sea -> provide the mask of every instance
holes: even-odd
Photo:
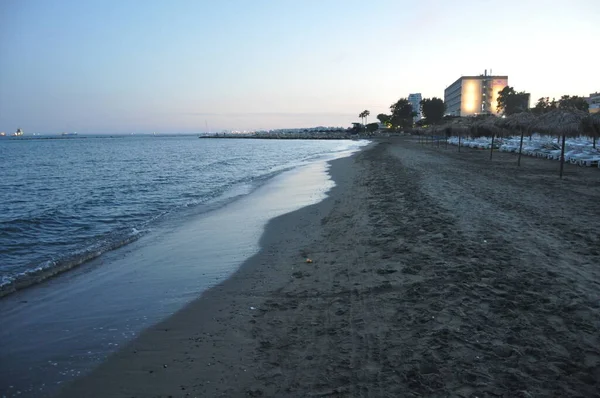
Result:
[[[106,136],[0,139],[0,296],[0,371],[0,396],[52,396],[61,385],[91,369],[145,328],[171,314],[212,286],[228,277],[249,256],[256,252],[262,229],[269,219],[323,199],[333,184],[327,174],[327,161],[352,154],[369,143],[363,140],[301,140],[215,139],[192,136]]]
[[[175,218],[206,211],[249,193],[279,173],[319,159],[363,145],[365,141],[299,140],[199,139],[193,136],[166,137],[142,136],[69,138],[66,139],[0,140],[0,292],[10,292],[16,287],[43,281],[44,277],[80,264],[102,254],[131,242],[167,218]]]

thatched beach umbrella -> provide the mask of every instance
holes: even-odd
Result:
[[[598,137],[599,135],[600,137],[600,112],[596,112],[596,113],[589,115],[587,119],[588,119],[589,123],[593,126]]]
[[[431,144],[437,143],[437,147],[439,147],[440,140],[440,136],[443,135],[447,137],[446,130],[446,128],[442,125],[434,125],[430,126],[428,131],[430,135],[432,140]]]
[[[458,150],[460,153],[461,141],[462,135],[469,133],[471,124],[473,123],[473,119],[466,117],[460,117],[453,120],[440,127],[446,132],[446,135],[458,135],[459,140],[458,145]]]
[[[433,137],[436,131],[435,126],[428,126],[426,130],[425,129],[426,141],[427,143],[431,138],[431,143],[433,146],[434,139]]]
[[[434,145],[435,141],[436,141],[435,136],[437,135],[438,131],[439,130],[435,127],[437,126],[430,126],[430,129],[429,127],[428,132],[431,138],[431,145]],[[439,144],[439,138],[437,141],[438,141]]]
[[[518,166],[520,166],[523,143],[524,134],[537,119],[532,113],[528,112],[523,112],[514,114],[502,119],[498,120],[498,124],[506,129],[515,130],[515,129],[520,131],[520,143],[518,157]]]
[[[444,137],[445,147],[446,149],[448,146],[448,140],[451,136],[451,133],[449,129],[444,125],[436,125],[435,128],[436,134]]]
[[[489,116],[472,124],[471,128],[471,132],[472,136],[476,137],[491,136],[492,138],[491,146],[490,151],[490,160],[492,160],[493,154],[494,145],[494,141],[496,136],[501,136],[505,135],[506,131],[498,124],[498,118],[494,116]]]
[[[596,142],[598,137],[600,137],[600,112],[589,115],[583,120],[582,126],[585,134],[591,136],[593,139],[593,148],[596,148]]]
[[[562,142],[560,164],[560,177],[562,178],[563,174],[564,162],[565,140],[566,136],[575,137],[581,135],[583,132],[583,124],[589,115],[588,113],[579,110],[571,109],[556,109],[542,115],[532,124],[532,128],[539,132],[552,135],[562,135]]]
[[[588,119],[589,124],[593,127],[595,133],[593,136],[593,147],[596,148],[596,142],[598,137],[599,139],[600,135],[600,112],[596,112],[596,113],[589,116]]]
[[[420,127],[416,128],[416,131],[419,137],[419,143],[425,143],[425,137],[428,135],[431,128],[430,126],[426,127]]]

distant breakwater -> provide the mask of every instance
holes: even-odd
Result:
[[[376,135],[370,134],[361,134],[339,133],[316,133],[304,132],[302,133],[257,133],[247,134],[227,133],[223,133],[199,136],[199,138],[228,139],[282,139],[305,140],[349,140],[373,138]]]

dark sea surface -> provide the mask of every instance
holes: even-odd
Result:
[[[324,199],[335,184],[328,173],[328,160],[351,155],[368,141],[323,141],[227,139],[199,139],[195,137],[71,137],[67,139],[0,139],[0,207],[0,269],[6,294],[0,301],[0,397],[53,397],[62,386],[92,370],[146,329],[176,312],[231,276],[243,263],[260,249],[259,240],[269,220]],[[49,278],[53,271],[67,271],[55,277]]]
[[[0,288],[0,293],[41,281],[52,273],[73,267],[111,250],[132,242],[159,224],[202,213],[248,194],[271,178],[286,170],[365,145],[365,141],[295,140],[199,139],[194,136],[166,137],[82,137],[63,139],[0,139]]]

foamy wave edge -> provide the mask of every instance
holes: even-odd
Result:
[[[10,277],[3,277],[0,283],[0,298],[16,292],[23,289],[40,283],[44,281],[92,260],[107,252],[119,248],[135,241],[141,237],[142,233],[133,227],[130,233],[120,239],[114,240],[90,247],[56,260],[47,261],[35,268]]]

